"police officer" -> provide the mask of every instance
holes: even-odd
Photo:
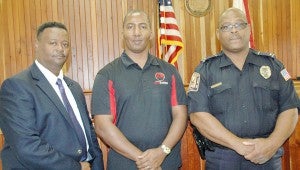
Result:
[[[297,123],[299,107],[299,99],[295,91],[291,77],[281,62],[275,59],[273,55],[259,52],[249,48],[250,28],[245,15],[242,11],[236,8],[228,8],[220,17],[219,22],[219,26],[216,32],[218,38],[222,46],[222,50],[219,54],[204,61],[195,69],[190,82],[188,94],[188,110],[191,122],[206,137],[210,140],[215,143],[214,151],[206,150],[206,169],[272,169],[281,169],[281,158],[283,151],[281,146],[293,131]]]

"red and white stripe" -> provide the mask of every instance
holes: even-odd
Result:
[[[160,21],[159,26],[159,41],[158,39],[159,46],[158,48],[159,52],[159,56],[166,61],[176,66],[177,68],[177,61],[178,57],[182,51],[183,49],[183,44],[181,36],[175,15],[171,0],[159,0],[159,17]]]

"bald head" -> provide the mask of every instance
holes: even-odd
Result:
[[[219,19],[219,24],[218,28],[216,32],[217,37],[221,43],[222,49],[227,56],[228,56],[234,53],[236,54],[238,53],[242,53],[243,55],[247,54],[249,50],[249,46],[250,32],[251,30],[249,25],[247,21],[245,13],[241,10],[237,8],[229,8],[222,13]]]
[[[246,14],[241,10],[237,8],[228,8],[228,9],[224,11],[221,15],[219,19],[219,22],[218,23],[220,27],[224,21],[225,20],[232,18],[240,18],[238,19],[245,21],[243,22],[248,23],[247,21]]]

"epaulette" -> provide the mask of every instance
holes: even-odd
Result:
[[[220,53],[207,57],[203,58],[201,61],[201,63],[208,61],[212,59],[214,59],[220,56],[222,56],[222,53]]]
[[[273,58],[277,58],[276,57],[274,53],[264,52],[252,50],[254,51],[252,52],[259,56],[268,56]]]
[[[274,64],[281,68],[282,67],[284,67],[282,63],[282,62],[277,59],[276,58],[275,54],[274,53],[262,52],[253,50],[253,54],[254,52],[257,56],[266,57],[270,58]]]

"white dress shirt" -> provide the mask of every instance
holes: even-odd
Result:
[[[56,83],[58,78],[62,80],[63,86],[64,86],[67,97],[74,112],[75,116],[79,123],[84,133],[85,138],[88,152],[89,146],[86,135],[84,125],[83,127],[83,122],[75,99],[73,95],[67,85],[63,78],[63,74],[62,69],[57,77],[56,75],[55,75],[50,71],[42,65],[36,60],[35,59],[35,63],[39,69],[40,70],[51,85],[59,97],[62,103],[64,104],[60,91],[57,84]],[[89,157],[90,157],[89,153],[88,156]]]

